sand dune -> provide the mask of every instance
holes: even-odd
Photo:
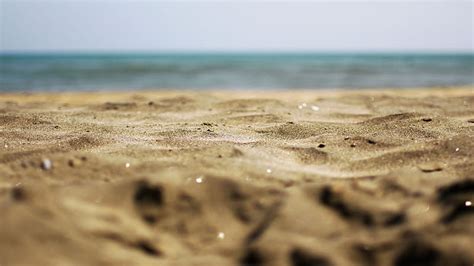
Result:
[[[363,91],[227,92],[166,91],[29,94],[0,94],[0,265],[347,265],[474,265],[474,259],[474,116],[474,87],[432,89]]]

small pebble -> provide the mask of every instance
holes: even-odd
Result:
[[[43,159],[41,163],[41,168],[44,170],[50,170],[52,168],[52,164],[51,160],[47,159]]]
[[[217,238],[221,239],[221,240],[225,238],[225,234],[223,232],[219,232],[217,236]]]
[[[201,177],[196,178],[195,181],[195,182],[199,184],[203,182],[203,177],[199,176]]]
[[[127,168],[131,167],[130,166],[130,163],[126,163],[125,166]]]
[[[313,106],[315,105],[311,106],[311,109],[314,111],[318,111],[321,109],[317,106]]]
[[[318,148],[323,148],[327,145],[323,144],[320,144],[319,143]]]
[[[267,170],[266,168],[266,172],[270,174],[271,172],[272,174],[272,171],[269,167]]]
[[[304,106],[302,105],[298,105],[298,109],[301,109],[299,110],[303,109]]]
[[[465,206],[469,206],[468,207],[472,206],[472,202],[470,201],[466,201],[465,204]]]

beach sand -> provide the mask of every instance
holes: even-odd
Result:
[[[17,94],[0,94],[0,265],[370,265],[474,265],[474,87],[432,89],[353,91],[230,92],[162,91]]]

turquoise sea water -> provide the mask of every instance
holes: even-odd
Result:
[[[52,91],[75,90],[121,90],[158,88],[215,89],[283,89],[306,88],[369,88],[392,87],[442,86],[474,84],[474,54],[119,54],[5,54],[0,56],[0,91]]]

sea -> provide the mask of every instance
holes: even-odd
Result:
[[[209,53],[123,54],[95,53],[85,54],[78,54],[0,54],[0,91],[5,92],[124,90],[155,89],[260,89],[319,89],[338,88],[349,89],[372,88],[400,88],[474,85],[474,54],[412,54],[308,53]]]

